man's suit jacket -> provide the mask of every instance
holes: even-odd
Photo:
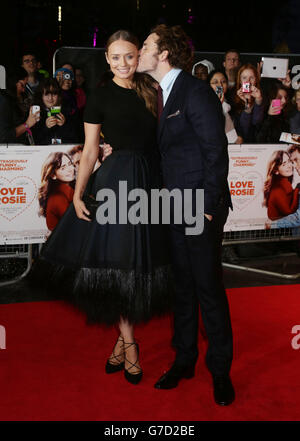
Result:
[[[206,214],[214,215],[221,200],[225,202],[225,206],[232,206],[227,180],[228,172],[228,156],[224,117],[220,101],[211,87],[204,82],[183,71],[182,70],[175,81],[173,87],[165,105],[160,119],[158,131],[158,141],[162,159],[162,169],[165,187],[170,190],[174,188],[195,188],[204,189],[204,210]]]

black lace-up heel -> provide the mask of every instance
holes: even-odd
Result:
[[[136,365],[139,359],[139,348],[138,344],[134,342],[132,343],[128,343],[124,342],[124,347],[125,361],[127,361],[131,366],[127,369],[124,368],[124,375],[126,380],[132,384],[136,385],[137,384],[141,381],[143,374],[143,372],[141,368]],[[126,349],[134,345],[135,347],[136,345],[137,353],[137,358],[135,362],[133,364],[126,356]],[[134,373],[130,373],[129,371],[134,368],[138,369],[138,372]]]
[[[119,336],[116,343],[114,347],[112,356],[107,360],[105,368],[106,373],[109,374],[113,373],[118,372],[124,369],[125,364],[124,360],[120,362],[120,358],[124,358],[123,357],[125,353],[124,346],[124,340],[122,336]],[[121,341],[122,342],[123,350],[119,355],[115,355],[115,348],[119,341]],[[113,361],[113,363],[110,362]]]

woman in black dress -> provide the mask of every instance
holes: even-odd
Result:
[[[42,248],[41,260],[46,260],[47,271],[50,265],[53,272],[51,279],[57,285],[61,282],[67,298],[75,303],[81,310],[85,311],[89,322],[119,325],[120,333],[112,353],[106,364],[106,373],[113,373],[124,369],[125,378],[135,385],[142,379],[142,370],[139,363],[138,348],[134,338],[134,324],[148,321],[153,315],[161,315],[169,310],[173,290],[166,229],[160,224],[141,223],[133,224],[119,220],[115,223],[100,224],[92,213],[90,202],[102,188],[113,190],[116,196],[117,218],[119,202],[123,202],[132,189],[139,188],[150,194],[151,188],[160,188],[160,176],[159,155],[156,142],[156,90],[149,76],[135,73],[138,62],[138,40],[127,31],[118,31],[108,40],[106,57],[111,69],[113,78],[90,94],[84,116],[85,126],[85,143],[80,162],[73,202]],[[93,169],[98,157],[100,130],[104,135],[105,141],[113,146],[113,152],[93,174]],[[119,181],[126,181],[127,194],[119,197]],[[128,211],[134,203],[128,201]],[[98,202],[99,207],[106,202]]]

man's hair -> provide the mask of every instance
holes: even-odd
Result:
[[[238,50],[234,49],[230,49],[226,51],[224,55],[224,62],[226,59],[226,57],[228,53],[237,53],[240,61],[240,52]]]
[[[21,53],[20,58],[20,62],[21,66],[23,64],[23,60],[24,56],[29,55],[33,56],[38,62],[38,58],[36,52],[30,49],[28,50],[26,50]]]
[[[164,24],[160,24],[162,25],[158,25],[151,30],[151,33],[155,33],[158,37],[157,43],[159,54],[165,50],[169,51],[168,52],[168,60],[171,66],[174,67],[180,68],[186,71],[190,72],[192,68],[193,58],[193,52],[189,38],[182,28],[178,25],[170,27]]]
[[[294,144],[290,146],[288,150],[288,152],[290,155],[296,151],[297,152],[300,154],[300,145]]]

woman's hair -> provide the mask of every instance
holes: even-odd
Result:
[[[155,116],[157,115],[157,91],[155,87],[156,82],[147,74],[135,72],[132,85],[136,91],[139,97],[145,101],[146,108]],[[136,46],[137,50],[139,50],[139,41],[137,37],[129,31],[125,30],[119,30],[112,34],[109,38],[106,45],[106,51],[113,42],[120,40],[126,41],[131,43]],[[102,77],[99,85],[102,85],[112,78],[112,73],[106,72]]]
[[[72,147],[71,150],[70,150],[66,153],[71,156],[79,152],[82,152],[84,148],[84,145],[79,145]]]
[[[64,155],[68,157],[71,160],[70,156],[66,153],[62,152],[51,152],[48,156],[43,166],[41,174],[41,184],[39,188],[38,194],[38,198],[40,207],[39,212],[39,216],[46,216],[46,211],[47,203],[49,196],[53,189],[56,184],[56,180],[53,179],[56,170],[59,169],[62,163],[62,159]]]
[[[274,81],[270,86],[269,90],[268,91],[268,106],[270,105],[272,100],[275,99],[276,99],[277,95],[280,90],[284,90],[286,92],[287,96],[287,101],[285,106],[282,111],[283,114],[286,114],[289,108],[289,102],[290,90],[286,87],[279,81]]]
[[[60,67],[61,68],[66,65],[70,65],[72,67],[72,71],[73,71],[75,77],[75,65],[74,67],[73,63],[67,61],[63,63],[62,63]]]
[[[220,68],[221,69],[216,69],[210,72],[210,74],[208,74],[207,81],[210,86],[210,83],[215,74],[222,74],[225,78],[228,84],[228,79],[227,75],[224,70]]]
[[[257,70],[254,65],[250,64],[252,63],[248,63],[243,65],[242,65],[238,71],[237,75],[237,79],[235,87],[234,101],[236,106],[237,111],[240,112],[244,109],[245,105],[244,101],[237,95],[237,91],[240,89],[241,85],[241,75],[245,69],[250,69],[253,71],[255,78],[255,87],[257,87],[261,92],[260,79],[260,78]],[[251,96],[250,95],[249,104],[252,105],[254,101],[254,98]]]
[[[266,179],[264,185],[264,197],[263,206],[267,206],[270,193],[277,170],[278,172],[278,168],[283,162],[283,157],[285,154],[289,157],[290,157],[289,153],[287,151],[281,150],[276,150],[278,151],[274,151],[269,161],[267,168],[267,174]],[[291,182],[292,182],[293,178],[293,176],[292,176],[287,179]]]
[[[58,100],[57,104],[60,105],[61,101],[61,89],[56,79],[52,78],[48,78],[44,80],[38,85],[38,86],[34,94],[33,103],[40,106],[42,110],[44,108],[43,95],[51,93],[59,95],[58,96]]]
[[[159,37],[156,43],[158,47],[158,52],[160,53],[167,49],[168,53],[168,60],[171,66],[174,67],[180,68],[188,72],[191,72],[193,63],[193,52],[189,38],[185,32],[183,31],[182,27],[178,25],[170,27],[164,24],[161,24],[154,27],[151,31],[151,33],[155,33]]]

